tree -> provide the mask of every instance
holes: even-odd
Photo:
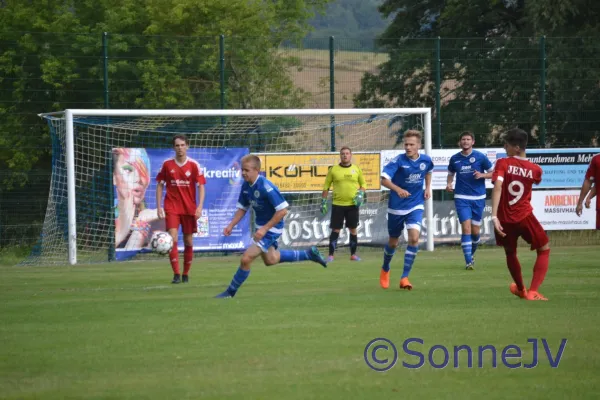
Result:
[[[584,0],[555,1],[493,0],[444,1],[386,0],[380,8],[384,16],[396,13],[394,21],[379,38],[379,44],[389,52],[389,61],[381,65],[378,73],[368,73],[363,76],[361,90],[354,100],[357,106],[432,106],[436,104],[435,80],[438,67],[435,56],[438,37],[440,46],[441,112],[442,135],[442,144],[455,145],[458,132],[467,129],[475,130],[478,143],[497,144],[498,134],[512,126],[519,126],[532,134],[531,145],[591,145],[597,140],[598,131],[594,124],[600,114],[598,86],[599,77],[595,57],[599,46],[592,40],[548,38],[544,43],[542,36],[595,37],[599,32],[598,18],[600,3]],[[542,122],[542,71],[545,71],[545,103],[546,123]],[[541,55],[544,50],[547,58],[544,66]]]
[[[49,167],[51,151],[57,149],[37,114],[71,107],[82,108],[104,108],[102,32],[108,32],[108,54],[109,102],[111,108],[220,108],[219,54],[219,35],[225,35],[226,51],[226,108],[302,107],[303,93],[295,87],[287,72],[286,59],[278,55],[278,46],[285,40],[300,40],[309,29],[308,20],[317,12],[322,11],[329,0],[228,0],[76,0],[4,0],[0,5],[0,113],[0,169],[13,171],[4,180],[3,185],[25,185],[28,171],[35,166]]]

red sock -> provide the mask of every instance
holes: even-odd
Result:
[[[549,263],[549,257],[550,249],[538,252],[537,255],[536,261],[534,265],[533,274],[530,290],[537,292],[544,280],[548,269]]]
[[[188,275],[189,272],[191,268],[193,256],[193,247],[191,246],[185,246],[184,249],[184,275]]]
[[[179,261],[179,257],[177,243],[175,241],[169,255],[170,259],[170,261],[174,274],[180,274]]]
[[[517,257],[516,251],[513,253],[507,253],[506,255],[507,265],[510,273],[519,290],[523,290],[525,288],[524,285],[521,270],[521,266]]]

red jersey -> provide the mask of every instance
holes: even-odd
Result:
[[[197,208],[196,193],[196,184],[204,185],[206,182],[202,169],[199,163],[191,158],[187,157],[186,161],[180,165],[174,158],[164,161],[156,178],[157,182],[166,184],[166,194],[164,202],[165,213],[169,214],[186,215],[194,215]]]
[[[600,180],[600,154],[596,154],[592,159],[589,165],[586,173],[585,178],[589,180],[598,188]],[[600,201],[596,201],[596,209],[600,211]],[[600,193],[597,193],[597,196],[600,195]]]
[[[531,205],[532,184],[539,184],[542,180],[542,170],[540,166],[531,162],[524,158],[514,156],[497,160],[495,169],[493,173],[492,180],[494,182],[498,180],[502,182],[502,193],[497,216],[500,222],[507,223],[516,223],[533,213],[533,208]]]

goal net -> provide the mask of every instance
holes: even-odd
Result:
[[[359,245],[382,247],[387,240],[387,203],[389,191],[380,185],[380,172],[384,165],[402,150],[398,139],[407,128],[423,131],[425,153],[431,153],[431,116],[429,108],[391,109],[286,110],[68,110],[58,113],[40,114],[49,123],[52,139],[52,176],[46,214],[40,239],[30,256],[24,263],[37,265],[89,263],[138,258],[150,253],[149,241],[154,231],[165,231],[164,222],[156,217],[156,176],[164,160],[174,157],[172,139],[175,134],[185,134],[189,141],[188,156],[198,161],[204,170],[207,181],[203,214],[198,220],[198,231],[194,236],[194,250],[200,252],[242,252],[250,243],[253,230],[252,213],[248,214],[229,237],[221,234],[235,211],[242,180],[239,160],[248,153],[260,155],[264,175],[279,187],[290,206],[285,229],[279,242],[280,248],[297,248],[313,245],[328,246],[330,210],[325,216],[319,212],[323,184],[329,167],[339,162],[339,148],[349,146],[353,153],[353,162],[361,167],[367,181],[367,199],[360,212]],[[433,237],[430,229],[423,229],[423,246],[433,251]],[[338,242],[340,251],[345,251],[349,238],[347,230],[343,229]],[[430,199],[426,204],[424,227],[433,207]],[[178,244],[182,251],[183,241],[180,237]]]

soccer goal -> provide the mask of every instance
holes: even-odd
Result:
[[[321,215],[319,210],[322,188],[328,167],[338,162],[341,146],[351,147],[354,163],[361,166],[367,180],[367,202],[361,208],[361,224],[359,228],[359,246],[382,247],[387,240],[386,214],[389,191],[381,186],[379,177],[382,167],[403,149],[398,139],[406,129],[418,129],[424,133],[424,152],[431,155],[431,108],[385,108],[376,109],[201,110],[137,110],[71,109],[56,113],[40,114],[49,124],[52,140],[52,176],[46,213],[39,243],[24,264],[77,264],[128,259],[149,253],[148,242],[152,232],[162,229],[156,214],[155,177],[164,160],[173,157],[172,139],[175,134],[186,134],[190,147],[188,156],[197,160],[205,168],[207,197],[194,239],[194,251],[219,252],[241,251],[250,243],[251,217],[227,238],[220,234],[233,214],[242,181],[239,162],[242,156],[250,153],[259,155],[265,176],[279,186],[290,207],[280,244],[284,249],[309,245],[327,246],[329,234],[329,214]],[[428,229],[433,213],[432,199],[426,202],[422,242],[428,251],[434,251],[433,229]],[[339,240],[340,250],[348,243],[343,231]]]

